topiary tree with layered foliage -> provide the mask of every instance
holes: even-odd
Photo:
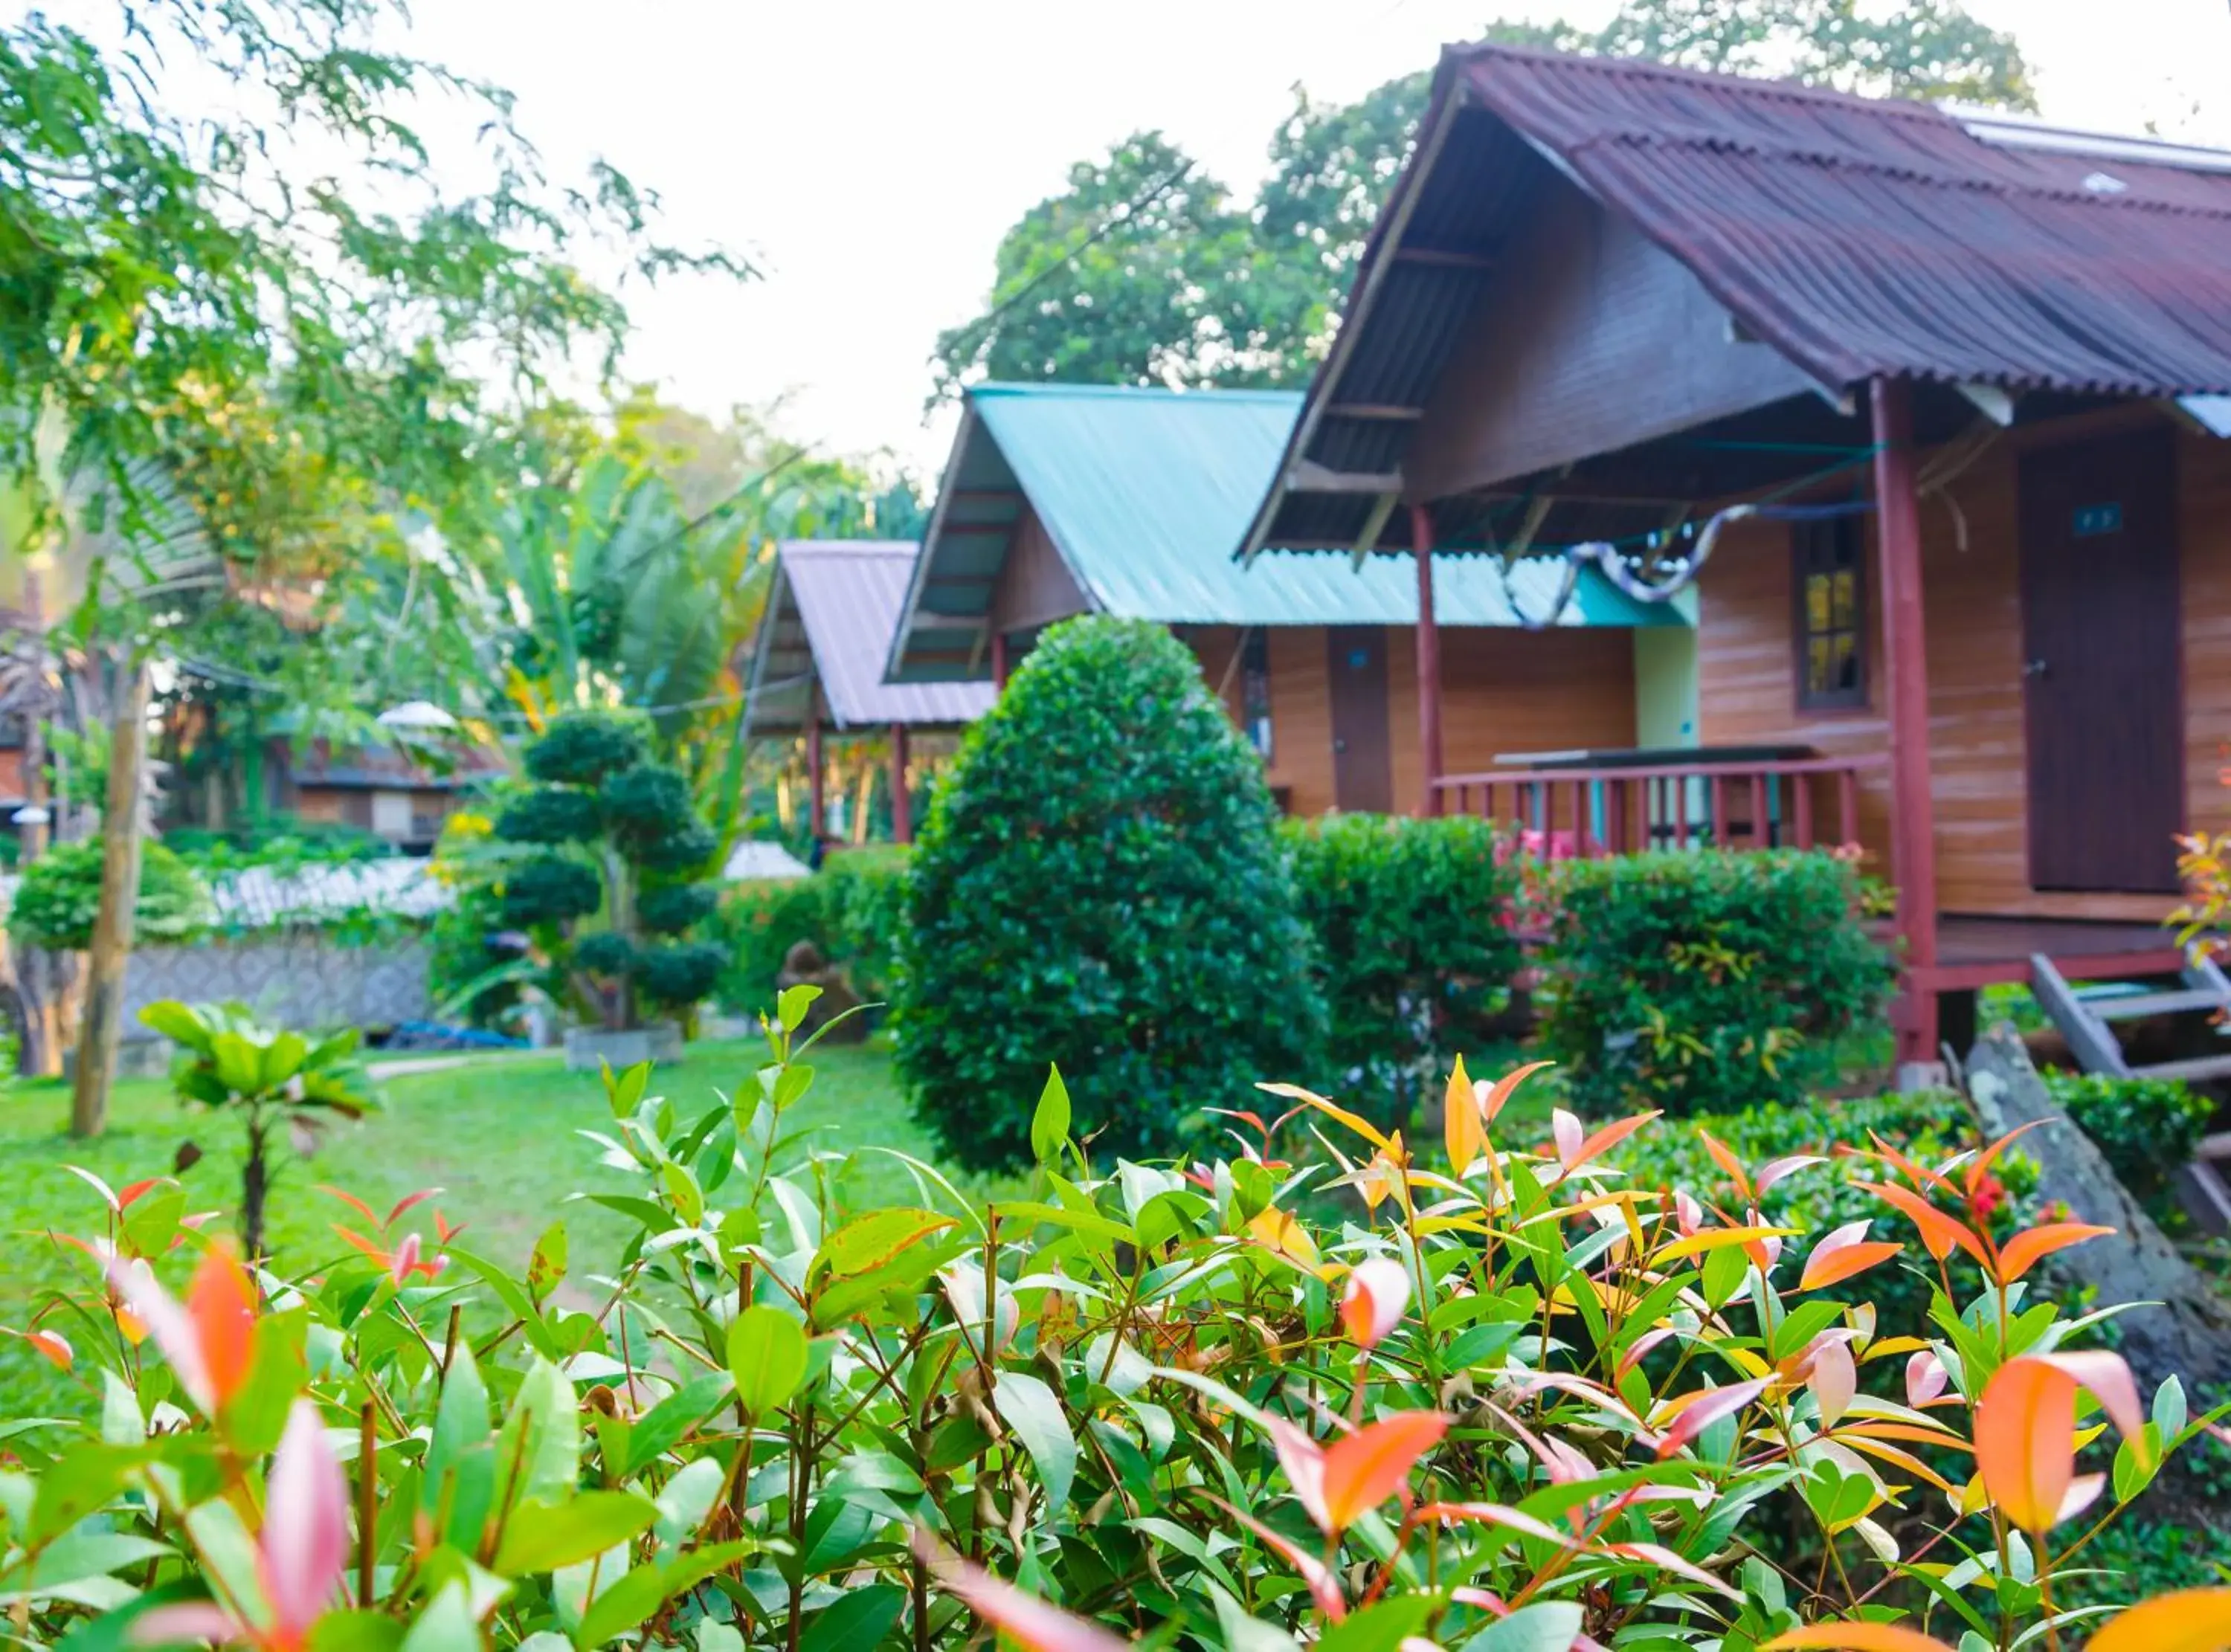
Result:
[[[704,881],[717,845],[713,832],[693,811],[687,779],[676,770],[653,759],[641,719],[612,711],[580,711],[560,715],[524,751],[524,768],[535,784],[513,798],[496,820],[495,836],[527,850],[503,877],[499,895],[503,920],[529,932],[559,970],[581,1007],[610,1030],[638,1026],[643,1008],[680,1013],[709,995],[726,960],[723,948],[689,936],[715,907],[715,894]]]
[[[1168,1151],[1205,1107],[1250,1107],[1258,1076],[1299,1077],[1321,1043],[1324,1015],[1308,968],[1310,950],[1260,765],[1211,694],[1192,655],[1159,625],[1090,616],[1052,629],[971,732],[934,799],[917,844],[895,1002],[899,1064],[920,1114],[954,1158],[977,1168],[1029,1162],[1031,1111],[1051,1061],[1068,1079],[1077,1131],[1105,1154]]]

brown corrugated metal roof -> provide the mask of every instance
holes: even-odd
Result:
[[[802,727],[811,684],[818,680],[825,720],[837,727],[954,726],[971,722],[987,710],[997,691],[991,683],[886,684],[881,680],[918,548],[913,542],[852,541],[791,541],[778,546],[776,583],[754,643],[747,715],[747,731],[760,733]]]
[[[2231,391],[2231,174],[2190,165],[2191,152],[2136,143],[2052,149],[2021,141],[2016,126],[1977,128],[1941,107],[1619,60],[1480,48],[1459,55],[1467,95],[1544,149],[1686,265],[1755,332],[1824,384],[1841,387],[1881,374],[1992,384],[2012,389],[2142,396]]]
[[[1247,545],[1350,545],[1371,510],[1368,494],[1311,490],[1295,461],[1372,476],[1400,472],[1417,424],[1343,416],[1357,404],[1426,406],[1461,332],[1549,195],[1572,179],[1685,265],[1740,325],[1827,390],[1840,392],[1880,374],[2066,397],[2231,393],[2231,154],[2066,132],[2008,117],[1614,59],[1480,46],[1445,52],[1418,149],[1374,230],[1336,337]],[[1406,513],[1396,512],[1376,541],[1382,549],[1407,546]]]

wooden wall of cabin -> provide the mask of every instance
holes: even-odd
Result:
[[[2029,886],[2022,626],[2016,528],[2018,458],[2028,448],[2056,446],[2163,419],[2152,408],[2132,408],[2008,432],[1947,490],[1967,522],[1964,550],[1946,495],[1922,501],[1925,623],[1931,711],[1930,745],[1940,909],[1951,913],[2142,920],[2158,919],[2170,901],[2160,895],[2037,892]],[[1757,524],[1729,533],[1699,587],[1700,739],[1706,745],[1804,740],[1828,754],[1881,752],[1887,745],[1879,581],[1871,544],[1867,571],[1870,706],[1859,711],[1802,713],[1797,710],[1792,553],[1786,527]],[[2188,827],[2212,832],[2231,829],[2231,792],[2220,781],[2231,743],[2231,443],[2180,429],[2176,436]],[[1891,876],[1887,781],[1879,771],[1866,780],[1860,829],[1872,868]]]
[[[1271,760],[1266,766],[1266,778],[1273,789],[1284,794],[1289,813],[1306,817],[1328,812],[1334,804],[1330,694],[1324,630],[1321,628],[1282,626],[1265,629],[1271,681]],[[1222,687],[1226,708],[1236,725],[1244,720],[1244,681],[1232,656],[1242,642],[1243,631],[1232,627],[1186,627],[1179,633],[1200,661],[1204,676],[1212,691]]]
[[[1520,629],[1444,627],[1440,632],[1443,774],[1452,775],[1491,770],[1497,754],[1630,747],[1635,741],[1634,661],[1631,631],[1622,629],[1573,628],[1531,634]],[[1424,784],[1419,726],[1415,633],[1405,629],[1394,636],[1389,649],[1394,789],[1398,806],[1406,814],[1419,810]]]
[[[1632,634],[1624,629],[1570,629],[1539,634],[1479,628],[1445,628],[1442,633],[1444,772],[1487,770],[1498,752],[1630,746],[1636,737]],[[1303,817],[1322,815],[1335,807],[1331,692],[1325,629],[1316,626],[1267,629],[1273,752],[1266,778],[1287,795],[1289,812]],[[1394,807],[1405,814],[1417,812],[1422,795],[1414,630],[1391,627],[1388,630],[1388,739]],[[1241,634],[1232,628],[1187,628],[1182,633],[1212,688],[1230,681],[1224,698],[1235,723],[1243,717],[1242,683],[1231,661]]]

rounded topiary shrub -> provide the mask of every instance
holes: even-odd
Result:
[[[1258,761],[1209,693],[1193,655],[1158,625],[1091,616],[1051,629],[967,739],[933,802],[914,856],[895,1008],[898,1061],[920,1114],[952,1157],[973,1168],[1026,1163],[1031,1116],[1050,1062],[1060,1066],[1072,1101],[1075,1133],[1102,1155],[1168,1153],[1208,1107],[1251,1107],[1257,1079],[1304,1079],[1323,1025],[1287,865],[1274,836],[1276,812]]]
[[[1790,1106],[1836,1079],[1840,1045],[1878,1033],[1895,975],[1890,954],[1866,931],[1860,880],[1852,865],[1827,853],[1708,851],[1639,855],[1560,865],[1554,873],[1539,1054],[1558,1061],[1577,1109],[1593,1118],[1651,1106],[1677,1114],[1775,1102]]]

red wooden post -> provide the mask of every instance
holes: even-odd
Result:
[[[904,723],[894,723],[891,726],[890,783],[893,836],[896,842],[904,844],[911,842],[911,819],[910,799],[907,774],[909,757],[908,732]]]
[[[1858,835],[1858,820],[1855,771],[1847,768],[1838,771],[1838,784],[1840,819],[1840,848],[1856,842]]]
[[[1933,968],[1937,961],[1935,851],[1921,557],[1910,386],[1904,379],[1879,378],[1871,385],[1877,455],[1874,461],[1884,647],[1887,664],[1891,804],[1898,931],[1904,942],[1908,982],[1897,1039],[1900,1062],[1937,1060],[1937,1018],[1934,991],[1914,991],[1913,975]]]
[[[1710,800],[1710,827],[1714,847],[1728,848],[1732,836],[1728,825],[1725,778],[1716,771],[1709,781]]]
[[[1009,671],[1007,639],[1004,632],[994,629],[990,639],[990,651],[993,678],[996,688],[1003,690],[1007,681]]]
[[[1439,640],[1432,568],[1433,528],[1430,508],[1422,503],[1412,506],[1413,538],[1418,589],[1418,612],[1416,642],[1421,768],[1423,771],[1422,815],[1431,816],[1439,812],[1437,784],[1442,771],[1441,704]]]
[[[1793,830],[1795,848],[1801,851],[1814,849],[1813,778],[1808,772],[1792,776],[1794,808]]]
[[[1751,817],[1749,826],[1750,846],[1756,850],[1769,847],[1767,800],[1767,779],[1764,771],[1760,771],[1751,775],[1749,806]]]

